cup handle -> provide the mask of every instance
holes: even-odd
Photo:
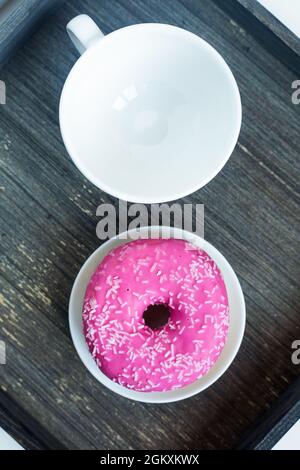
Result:
[[[69,36],[75,46],[81,55],[98,40],[104,37],[104,35],[96,24],[87,14],[82,14],[75,17],[67,24],[66,28]]]

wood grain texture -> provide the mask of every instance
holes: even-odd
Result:
[[[300,378],[298,378],[276,402],[272,408],[254,424],[252,428],[242,440],[238,448],[240,449],[253,450],[271,450],[292,427],[299,420],[300,414]]]
[[[19,45],[23,43],[25,39],[37,29],[43,20],[45,16],[52,12],[56,8],[61,5],[63,0],[28,0],[24,1],[20,0],[6,0],[0,4],[0,66],[2,67]]]
[[[273,31],[278,38],[291,49],[299,54],[300,50],[300,45],[299,38],[283,24],[273,16],[271,12],[269,11],[262,5],[256,0],[237,0],[248,12],[250,11],[260,22],[272,31]]]
[[[291,99],[291,82],[300,78],[300,66],[293,59],[295,51],[285,60],[273,49],[264,46],[261,35],[265,34],[265,44],[271,44],[275,34],[267,28],[256,38],[256,27],[251,31],[243,26],[245,19],[229,12],[224,2],[208,0],[88,0],[67,2],[26,44],[0,73],[7,86],[7,104],[0,107],[1,203],[1,249],[2,283],[0,325],[0,338],[7,342],[7,364],[0,367],[0,404],[3,409],[13,402],[12,414],[26,425],[26,417],[30,416],[32,442],[25,436],[21,441],[28,447],[54,448],[58,445],[71,449],[212,449],[233,447],[247,428],[278,396],[299,373],[299,367],[291,363],[291,342],[300,338],[299,311],[299,192],[300,106],[293,105]],[[243,108],[243,123],[238,145],[224,169],[209,185],[180,202],[205,203],[205,237],[226,256],[239,276],[245,294],[248,314],[245,338],[238,356],[228,371],[214,386],[197,396],[182,402],[157,406],[132,402],[111,393],[95,381],[84,368],[76,354],[70,338],[67,316],[68,300],[74,278],[83,262],[100,243],[96,236],[96,208],[102,202],[118,202],[84,179],[68,157],[61,140],[58,122],[58,102],[64,81],[77,56],[65,32],[65,25],[74,15],[84,12],[92,16],[105,33],[136,22],[164,22],[184,27],[207,40],[223,55],[235,74],[241,93]]]

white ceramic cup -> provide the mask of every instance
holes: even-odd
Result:
[[[241,124],[241,103],[238,88],[232,73],[226,63],[216,50],[195,34],[174,26],[162,24],[139,24],[123,28],[104,36],[92,19],[86,15],[80,15],[71,20],[66,29],[81,55],[73,67],[64,85],[61,97],[59,114],[62,137],[69,154],[81,172],[98,187],[114,196],[127,201],[147,203],[156,203],[174,200],[192,193],[207,184],[222,168],[230,156],[237,142]]]
[[[149,231],[149,226],[138,229],[134,229],[127,232],[127,239],[121,234],[105,242],[89,257],[80,270],[74,283],[69,302],[69,322],[72,339],[80,359],[93,376],[104,386],[122,396],[138,401],[152,403],[161,403],[178,401],[194,395],[202,391],[211,385],[227,370],[237,353],[244,334],[246,315],[245,305],[243,293],[237,277],[230,265],[221,253],[209,243],[197,235],[176,228],[164,227],[151,227],[151,236],[157,238],[159,236],[184,239],[188,241],[207,252],[217,264],[222,273],[226,287],[229,303],[229,329],[227,341],[220,356],[208,373],[188,386],[168,392],[140,392],[129,389],[110,380],[97,366],[87,346],[83,330],[82,312],[85,293],[89,280],[99,264],[110,251],[120,245],[126,243],[132,239],[136,239],[140,237],[147,238]]]

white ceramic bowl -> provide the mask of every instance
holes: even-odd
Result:
[[[195,234],[179,229],[167,227],[151,227],[152,233],[175,238],[180,238],[188,241],[207,252],[217,264],[222,273],[228,294],[230,318],[228,338],[221,355],[208,373],[188,386],[168,392],[140,392],[128,389],[114,382],[101,372],[88,349],[83,331],[82,310],[86,288],[91,276],[104,257],[114,248],[131,240],[130,236],[136,239],[141,235],[146,239],[150,227],[145,227],[128,231],[128,238],[124,241],[124,233],[107,241],[98,248],[86,261],[77,275],[71,294],[69,306],[69,321],[71,334],[75,348],[84,365],[98,381],[111,390],[125,397],[138,401],[152,403],[159,403],[172,402],[187,398],[201,392],[215,382],[226,370],[230,365],[237,353],[243,337],[245,326],[246,313],[243,293],[237,277],[230,265],[221,253],[209,243]]]
[[[241,103],[237,84],[227,64],[215,49],[195,34],[174,26],[162,24],[139,24],[123,28],[104,36],[92,20],[85,15],[79,15],[68,24],[68,30],[71,38],[81,52],[87,48],[73,67],[64,85],[60,103],[60,123],[62,136],[69,154],[81,172],[95,185],[113,196],[130,202],[153,203],[175,200],[193,192],[207,184],[224,166],[236,145],[241,125]]]

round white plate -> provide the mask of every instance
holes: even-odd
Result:
[[[168,237],[175,238],[180,238],[188,241],[207,252],[216,263],[222,273],[228,294],[230,320],[228,337],[222,353],[214,365],[207,374],[188,386],[176,390],[165,392],[139,392],[128,389],[114,382],[101,372],[88,349],[83,331],[82,311],[86,287],[92,275],[101,261],[113,248],[139,237],[148,238],[149,226],[138,229],[134,229],[127,232],[127,240],[122,234],[107,241],[98,248],[86,261],[79,272],[72,289],[69,305],[69,321],[71,334],[74,345],[80,358],[85,366],[97,380],[111,390],[125,397],[138,401],[153,403],[173,402],[190,397],[204,390],[212,384],[227,370],[238,351],[244,334],[246,315],[245,303],[243,293],[237,277],[230,265],[221,253],[209,243],[195,234],[179,229],[167,227],[151,227],[152,234]]]

